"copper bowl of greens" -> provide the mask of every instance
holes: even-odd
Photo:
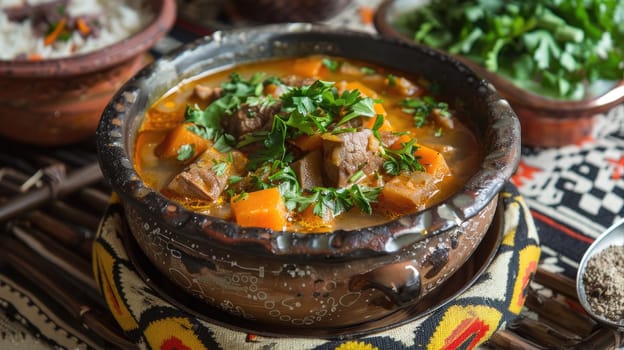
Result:
[[[591,136],[596,114],[607,111],[624,101],[624,51],[618,43],[624,40],[623,14],[624,4],[620,2],[589,1],[578,7],[574,1],[563,1],[558,5],[543,1],[494,1],[488,2],[447,0],[439,1],[417,0],[386,0],[379,7],[374,20],[377,31],[384,35],[429,46],[457,57],[493,84],[501,95],[509,101],[521,120],[523,144],[550,147],[574,143]]]
[[[471,256],[492,223],[500,190],[518,165],[520,138],[519,122],[507,102],[463,64],[437,51],[362,33],[340,31],[310,24],[284,24],[215,33],[154,62],[123,86],[105,110],[96,134],[99,161],[103,172],[122,202],[132,237],[154,267],[189,295],[204,304],[206,314],[215,309],[275,329],[330,330],[379,319],[415,304],[438,289]]]

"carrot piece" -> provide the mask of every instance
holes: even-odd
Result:
[[[283,230],[287,222],[287,211],[278,187],[271,188],[248,193],[245,195],[234,196],[231,200],[231,207],[236,221],[240,226],[247,227],[257,227],[268,228],[274,230]]]
[[[361,23],[366,25],[371,24],[373,23],[374,15],[374,9],[370,7],[366,6],[361,6],[359,9],[359,14]]]
[[[293,65],[293,70],[295,74],[306,77],[316,77],[320,76],[323,66],[322,57],[318,56],[313,56],[309,57],[300,58],[296,59]]]
[[[362,83],[358,81],[352,81],[345,84],[338,85],[337,88],[342,91],[347,90],[358,90],[362,96],[371,98],[375,99],[379,96],[375,91]],[[362,126],[366,128],[372,129],[374,125],[376,118],[374,117],[362,117]],[[382,103],[374,103],[373,107],[377,115],[387,116],[387,113]],[[382,131],[392,131],[393,129],[390,123],[386,117],[383,123],[379,130]]]
[[[431,148],[422,145],[418,145],[418,149],[413,153],[418,157],[421,164],[425,169],[427,173],[432,175],[437,178],[445,176],[450,174],[450,170],[444,158],[441,153]]]
[[[48,46],[52,44],[56,41],[63,30],[64,30],[66,22],[66,18],[64,16],[57,24],[53,30],[44,38],[44,46]]]
[[[307,152],[317,149],[320,149],[322,146],[322,139],[320,134],[315,134],[311,135],[302,135],[292,140],[291,143],[293,144],[301,150]]]
[[[184,145],[192,145],[194,148],[194,155],[189,159],[185,160],[185,164],[191,161],[197,156],[204,152],[210,144],[210,142],[189,129],[192,123],[184,123],[175,127],[167,134],[162,142],[155,148],[155,154],[160,158],[176,159],[178,156],[178,150]]]
[[[361,95],[375,99],[378,97],[378,94],[372,89],[365,85],[359,81],[350,81],[344,85],[344,90],[356,90],[356,89],[360,91]]]
[[[435,181],[428,175],[421,176],[413,178],[404,176],[397,176],[385,183],[378,198],[378,205],[381,209],[389,212],[389,214],[401,214],[425,208],[431,196],[432,191],[435,189]]]
[[[76,26],[82,35],[86,37],[87,36],[91,33],[91,29],[84,19],[79,17],[79,18],[76,19]]]
[[[410,135],[406,134],[403,134],[399,136],[395,141],[389,148],[393,150],[398,150],[404,147],[404,144],[409,142],[413,139],[412,138]]]
[[[361,117],[362,121],[362,127],[366,128],[371,129],[373,128],[376,120],[376,117],[372,116],[374,117]],[[384,120],[382,124],[378,130],[381,131],[393,131],[393,128],[391,124],[387,118],[384,118]],[[387,114],[377,113],[383,115],[385,117],[386,115]],[[376,112],[377,112],[377,108],[375,108]],[[383,112],[385,113],[385,109]]]
[[[43,56],[35,53],[36,54],[30,54],[27,59],[27,60],[32,61],[39,61],[43,59]]]

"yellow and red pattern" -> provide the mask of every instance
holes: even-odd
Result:
[[[538,265],[540,254],[540,247],[533,245],[531,245],[526,247],[519,252],[518,265],[518,274],[514,284],[512,298],[510,299],[509,310],[510,311],[515,314],[519,314],[524,306],[527,288],[532,278],[536,271]]]
[[[113,269],[116,258],[111,255],[99,242],[95,242],[92,250],[94,275],[107,304],[114,317],[124,331],[131,331],[138,328],[138,323],[127,307],[119,292],[121,289],[115,282]]]
[[[160,350],[208,350],[193,330],[193,326],[189,319],[182,317],[172,317],[168,318],[163,318],[155,321],[146,327],[144,334],[151,349]]]
[[[497,329],[503,315],[500,311],[493,307],[482,305],[472,305],[466,306],[454,305],[447,310],[441,320],[427,347],[428,350],[452,350],[460,348],[465,349],[474,349],[488,339]]]
[[[363,343],[365,342],[349,341],[348,341],[335,348],[337,349],[334,350],[378,350],[378,348],[373,346],[374,345]]]

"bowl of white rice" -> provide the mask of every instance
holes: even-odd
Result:
[[[84,141],[93,136],[102,111],[117,89],[149,60],[148,50],[172,28],[176,15],[175,0],[0,0],[0,136],[21,142],[40,145],[60,145]]]

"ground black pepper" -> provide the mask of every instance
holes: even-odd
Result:
[[[612,245],[590,258],[587,263],[586,270],[583,276],[583,280],[588,301],[591,308],[596,314],[617,322],[624,319],[624,246],[616,245]]]

